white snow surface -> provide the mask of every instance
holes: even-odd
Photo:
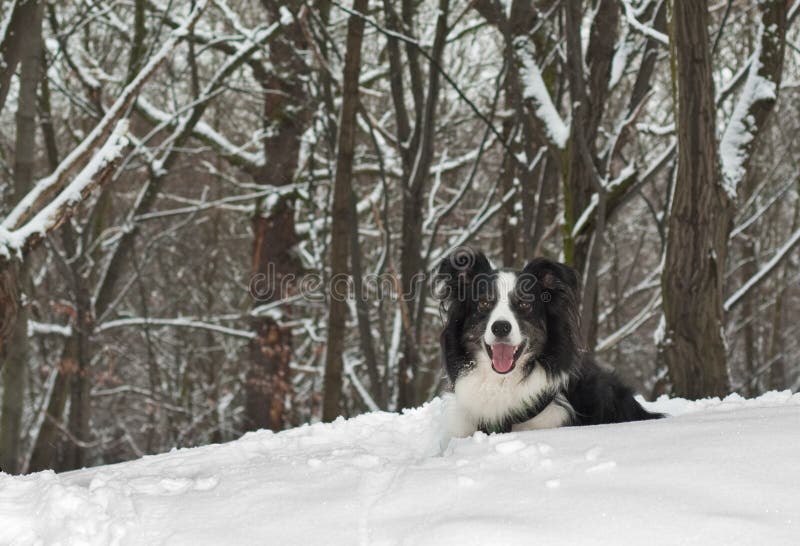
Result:
[[[796,544],[800,522],[800,433],[800,394],[771,392],[750,401],[737,396],[697,401],[663,398],[646,406],[672,415],[664,420],[589,427],[576,427],[489,436],[479,433],[464,439],[448,439],[441,423],[449,399],[438,398],[422,407],[399,414],[376,412],[328,424],[315,424],[277,433],[260,431],[226,444],[179,450],[126,463],[59,474],[48,471],[18,478],[0,473],[0,545],[203,544],[449,545],[610,544]]]

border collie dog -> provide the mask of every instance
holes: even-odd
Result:
[[[441,262],[435,277],[435,286],[447,319],[440,339],[444,365],[454,393],[454,403],[449,412],[451,433],[460,436],[469,435],[478,430],[489,433],[642,420],[661,417],[643,409],[633,396],[633,392],[612,373],[600,368],[596,362],[579,348],[578,276],[575,270],[563,264],[542,258],[533,259],[520,271],[493,268],[483,253],[467,248],[459,248]]]

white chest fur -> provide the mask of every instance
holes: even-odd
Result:
[[[521,410],[537,402],[541,396],[562,385],[562,381],[549,379],[543,368],[538,365],[526,378],[523,373],[524,363],[518,363],[517,367],[508,374],[502,375],[493,371],[488,355],[480,355],[474,368],[456,381],[454,391],[455,397],[450,422],[454,434],[461,436],[472,434],[480,427],[481,423],[499,423],[516,410]],[[548,407],[541,415],[541,422],[531,423],[532,428],[550,428],[546,425],[557,426],[566,422],[562,408],[551,409]]]

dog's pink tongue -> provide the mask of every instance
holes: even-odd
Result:
[[[507,373],[513,366],[514,348],[512,345],[504,344],[495,344],[491,346],[492,352],[492,365],[495,370],[500,373]]]

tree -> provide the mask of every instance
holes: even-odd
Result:
[[[249,345],[250,360],[246,378],[246,428],[252,430],[263,428],[279,430],[285,427],[287,419],[286,410],[292,392],[290,366],[292,351],[292,330],[281,323],[289,318],[288,313],[259,313],[258,308],[290,295],[279,290],[285,279],[301,276],[303,268],[296,254],[296,245],[300,241],[295,229],[295,194],[288,192],[275,199],[260,198],[252,220],[253,242],[251,277],[263,276],[268,284],[265,288],[270,295],[254,303],[252,329],[256,335]],[[294,183],[302,144],[301,138],[309,119],[310,111],[309,98],[304,87],[310,69],[297,52],[309,48],[301,27],[301,1],[285,3],[272,0],[263,0],[262,4],[272,22],[287,22],[280,38],[270,42],[269,49],[273,70],[260,70],[256,75],[263,92],[264,155],[270,162],[257,175],[258,181],[280,187],[289,187]],[[290,9],[291,21],[285,21],[284,9]]]
[[[348,253],[349,224],[357,220],[350,215],[352,187],[352,177],[356,130],[356,116],[359,103],[358,87],[361,64],[361,48],[365,23],[361,14],[366,12],[368,0],[353,0],[353,10],[358,13],[349,15],[344,68],[342,79],[342,104],[338,127],[336,172],[334,180],[330,254],[331,258],[331,286],[325,366],[324,396],[322,417],[324,421],[331,421],[340,415],[340,399],[342,383],[344,335],[348,309],[347,305],[348,291],[341,281],[347,281],[349,253],[359,252],[359,248],[350,248]]]
[[[390,69],[391,94],[396,118],[396,141],[402,162],[401,190],[402,194],[402,209],[400,263],[400,291],[402,295],[399,300],[403,325],[402,334],[402,353],[396,375],[398,387],[397,407],[409,407],[418,404],[435,374],[422,370],[419,344],[422,322],[417,319],[421,316],[425,300],[421,292],[421,277],[424,273],[422,249],[423,199],[434,150],[433,143],[440,86],[440,64],[446,41],[449,0],[439,0],[432,50],[429,56],[427,86],[424,80],[417,43],[405,41],[405,47],[413,106],[413,126],[406,105],[404,75],[405,71],[398,36],[402,28],[405,33],[413,33],[415,12],[413,1],[403,0],[399,17],[390,1],[384,0],[384,10],[388,27],[387,44]]]
[[[762,17],[756,51],[750,63],[748,80],[722,138],[722,174],[716,131],[716,109],[706,2],[675,2],[671,4],[671,34],[678,142],[678,163],[669,211],[667,240],[662,276],[663,330],[659,343],[659,358],[668,371],[674,394],[686,397],[723,396],[731,390],[724,335],[725,303],[724,292],[729,236],[735,211],[738,186],[744,175],[760,130],[776,101],[782,69],[786,22],[786,2],[774,1],[760,4]]]
[[[0,301],[0,305],[17,309],[17,315],[8,335],[0,335],[0,355],[4,392],[0,422],[0,467],[11,473],[18,472],[20,456],[20,432],[28,355],[27,323],[28,313],[26,300],[31,300],[31,295],[25,296],[27,272],[23,263],[10,264],[3,283],[11,291],[10,298],[17,301]],[[19,34],[20,63],[21,67],[19,96],[18,100],[14,174],[14,196],[20,199],[28,192],[33,181],[35,159],[36,97],[40,77],[42,5],[36,2],[28,2],[29,6],[20,9],[33,9],[33,16],[27,27],[17,26],[10,31]]]

